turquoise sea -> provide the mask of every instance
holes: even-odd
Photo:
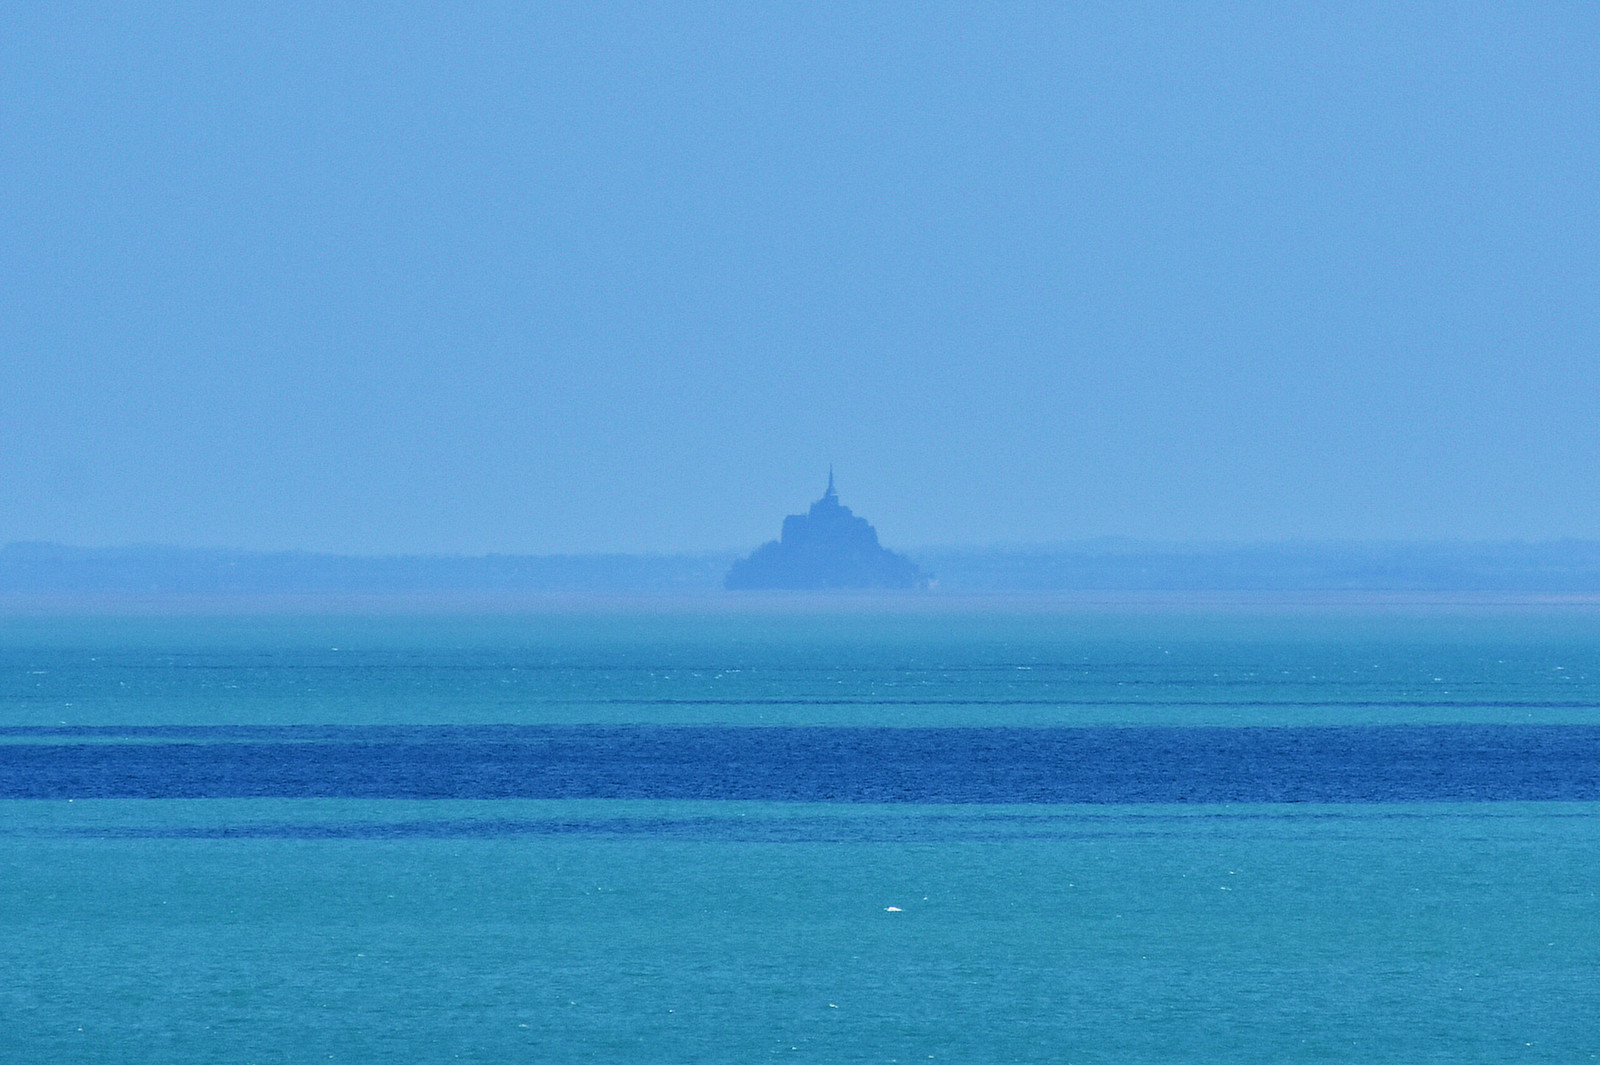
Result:
[[[1600,821],[1594,726],[1600,725],[1600,608],[1586,603],[801,600],[552,603],[519,612],[34,613],[0,617],[0,845],[0,1060],[99,1062],[523,1061],[1114,1062],[1574,1062],[1600,1057]],[[1190,776],[1226,784],[1188,801],[1011,801],[1096,772],[1113,782],[1108,798],[1185,792]],[[1209,801],[1207,795],[1287,794],[1314,777],[1325,801]],[[560,748],[564,775],[533,785],[509,772],[533,773]],[[991,763],[997,750],[1034,767],[1022,782]],[[889,802],[872,789],[877,777],[910,780]],[[180,776],[185,797],[149,797]]]

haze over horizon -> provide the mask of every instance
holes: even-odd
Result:
[[[803,5],[360,7],[37,5],[12,13],[0,41],[0,270],[0,541],[291,549],[359,554],[671,552],[754,548],[820,495],[832,461],[842,501],[874,524],[887,546],[1066,543],[1113,535],[1162,542],[1600,539],[1600,210],[1600,7],[1576,4],[888,5],[855,11]]]

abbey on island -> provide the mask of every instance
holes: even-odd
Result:
[[[786,516],[779,539],[762,545],[750,555],[735,562],[725,578],[727,589],[818,590],[847,589],[910,589],[926,586],[928,578],[906,557],[883,547],[873,526],[839,502],[830,468],[827,488],[822,498],[811,504],[807,513]]]

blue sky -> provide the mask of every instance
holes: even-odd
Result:
[[[896,545],[1052,542],[1113,534],[1158,539],[1600,537],[1600,7],[1592,4],[919,4],[43,5],[8,10],[0,37],[0,538],[392,552],[672,550],[750,546],[820,493],[831,460],[844,498]]]

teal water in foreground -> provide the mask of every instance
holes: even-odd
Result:
[[[469,1061],[1576,1061],[1600,1055],[1600,808],[1580,802],[968,806],[641,800],[215,799],[5,800],[0,813],[0,1059],[130,1062]],[[0,726],[394,724],[1053,725],[1593,724],[1600,720],[1600,615],[1583,608],[1348,610],[774,611],[555,612],[520,618],[13,618],[0,621]]]

